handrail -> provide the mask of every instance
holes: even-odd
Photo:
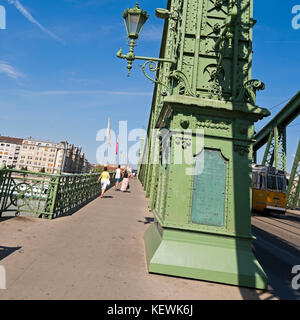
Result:
[[[47,218],[51,219],[60,215],[76,210],[83,205],[101,194],[101,186],[97,183],[100,173],[76,174],[50,174],[39,172],[34,172],[22,170],[9,169],[4,166],[0,168],[0,217],[5,212],[13,212],[17,215],[21,213],[33,213],[37,217]],[[112,175],[110,188],[114,183],[114,178]],[[17,176],[13,174],[19,174],[22,176]],[[113,172],[108,173],[113,174]]]

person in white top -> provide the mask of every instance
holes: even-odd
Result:
[[[115,186],[115,190],[119,190],[119,185],[121,178],[121,172],[120,165],[119,165],[115,172],[115,183],[116,181]]]

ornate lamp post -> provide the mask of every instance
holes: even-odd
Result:
[[[149,17],[146,11],[143,11],[139,6],[137,2],[135,8],[124,10],[123,17],[125,21],[125,26],[126,26],[129,49],[129,51],[125,56],[122,52],[121,48],[117,54],[117,58],[126,59],[128,62],[127,66],[128,72],[128,76],[130,75],[130,71],[132,68],[132,64],[134,60],[146,60],[145,64],[142,69],[145,70],[145,65],[149,63],[162,62],[166,62],[170,63],[175,64],[175,60],[157,58],[136,56],[134,53],[134,48],[137,44],[137,41],[142,30],[144,25]],[[153,71],[157,71],[157,63],[154,67],[153,63],[149,68]],[[151,80],[153,79],[147,77]]]

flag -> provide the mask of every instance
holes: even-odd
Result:
[[[111,124],[110,117],[108,118],[108,122],[107,133],[106,144],[111,145]]]
[[[116,156],[118,153],[119,139],[119,137],[118,137],[116,145]]]

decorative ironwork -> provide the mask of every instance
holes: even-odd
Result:
[[[180,145],[181,143],[182,148],[185,149],[191,146],[192,142],[192,139],[190,138],[179,137],[175,137],[175,143],[176,145]]]
[[[97,182],[99,175],[98,173],[90,174],[64,175],[59,174],[55,175],[51,175],[40,173],[7,169],[1,166],[0,171],[0,216],[6,212],[12,212],[18,215],[21,213],[32,214],[37,217],[47,218],[51,219],[77,209],[89,201],[101,194],[101,187]],[[114,179],[112,179],[110,186],[114,185]]]
[[[156,76],[156,74],[159,69],[159,63],[153,60],[148,60],[142,65],[138,65],[143,68],[142,69],[145,76],[151,81],[156,84],[159,84],[163,86],[169,91],[170,89],[167,85],[160,81],[155,78],[155,79],[150,77],[147,73],[147,69],[151,72],[155,73]]]
[[[265,84],[259,80],[255,79],[253,79],[248,81],[244,84],[244,88],[241,91],[237,99],[237,101],[243,101],[245,100],[249,102],[254,105],[255,105],[256,101],[256,91],[259,90],[264,90],[265,88]]]
[[[220,130],[229,131],[231,123],[229,122],[212,120],[210,119],[205,121],[200,121],[196,123],[197,128],[203,128],[207,129]]]
[[[188,79],[184,72],[183,72],[179,70],[174,70],[176,71],[171,72],[169,76],[169,78],[177,80],[180,84],[179,94],[195,97],[197,95],[192,90]]]
[[[243,145],[239,145],[235,144],[234,147],[234,151],[240,154],[240,156],[248,155],[250,151],[250,150],[249,146]]]

